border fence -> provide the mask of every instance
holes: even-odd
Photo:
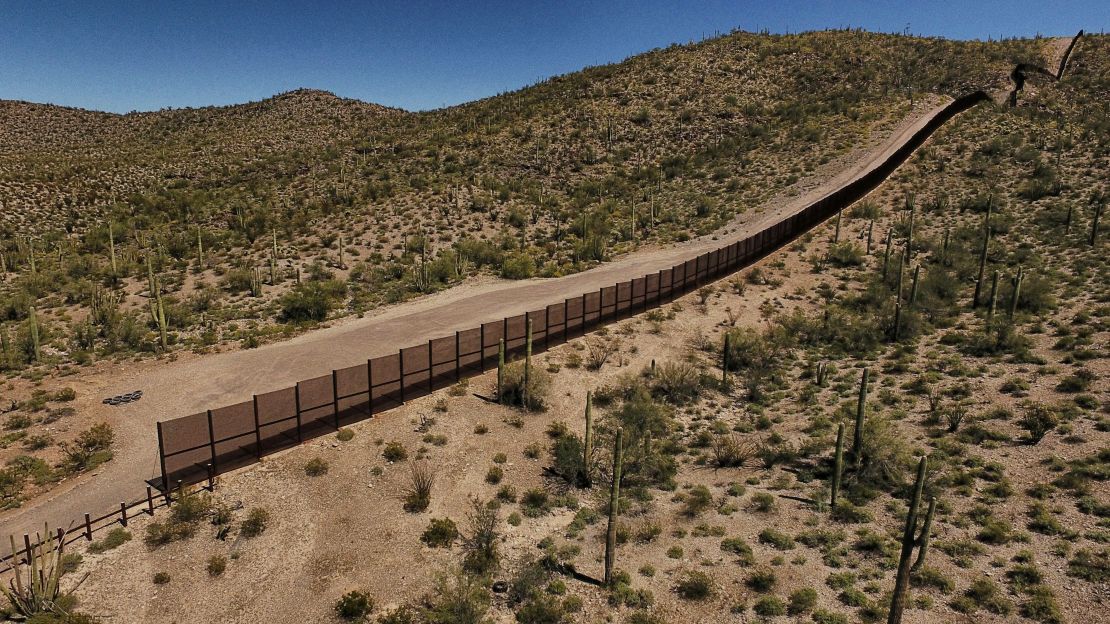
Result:
[[[479,374],[496,364],[500,339],[505,339],[507,355],[523,353],[528,319],[533,320],[533,351],[541,351],[582,335],[602,325],[663,305],[705,284],[753,264],[871,192],[914,152],[930,135],[951,118],[990,97],[984,91],[974,91],[949,103],[877,166],[796,213],[744,239],[666,269],[550,305],[542,309],[488,323],[385,356],[301,382],[292,387],[254,396],[248,401],[157,423],[161,475],[146,490],[147,495],[94,518],[86,512],[82,520],[34,537],[24,533],[22,546],[1,557],[0,562],[29,559],[34,546],[55,538],[64,544],[93,539],[93,532],[118,524],[126,527],[129,520],[170,504],[172,491],[204,481],[212,489],[215,476],[255,462],[268,455],[396,407],[406,401]]]
[[[534,351],[543,351],[604,325],[665,304],[699,287],[752,264],[857,201],[879,185],[940,126],[959,113],[988,98],[985,92],[977,91],[953,100],[877,166],[794,214],[753,235],[668,268],[541,308],[401,349],[397,353],[370,359],[364,363],[298,382],[295,386],[254,396],[239,403],[157,423],[161,477],[156,483],[164,493],[179,485],[196,483],[257,461],[268,455],[365,419],[496,366],[500,341],[505,340],[506,356],[524,353],[528,320],[532,320]]]

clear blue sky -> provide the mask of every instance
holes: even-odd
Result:
[[[1069,35],[1081,28],[1097,32],[1110,26],[1110,0],[963,0],[948,3],[929,0],[818,0],[657,1],[555,2],[319,2],[320,6],[287,1],[201,0],[118,2],[98,1],[0,0],[0,97],[120,112],[253,101],[299,87],[321,88],[345,96],[415,110],[459,103],[522,87],[549,76],[614,61],[656,47],[686,42],[735,28],[784,32],[847,26],[967,39],[1021,35]]]

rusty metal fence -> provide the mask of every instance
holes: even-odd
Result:
[[[496,366],[499,339],[505,338],[508,353],[521,353],[524,347],[527,317],[533,320],[534,350],[541,351],[584,334],[601,325],[662,305],[710,281],[750,265],[860,199],[880,184],[936,130],[954,116],[989,98],[985,92],[977,91],[955,99],[874,169],[784,220],[752,236],[667,269],[592,292],[527,313],[440,338],[313,379],[302,381],[293,387],[254,396],[249,401],[158,423],[161,477],[153,482],[162,490],[157,497],[149,486],[144,496],[97,517],[84,513],[83,522],[51,530],[51,535],[23,536],[23,547],[0,557],[0,562],[28,558],[39,543],[53,538],[67,544],[80,540],[92,541],[94,532],[119,524],[126,527],[132,517],[154,514],[156,508],[171,504],[171,489],[207,480],[211,489],[215,475],[255,462],[262,457],[400,405],[404,402]]]
[[[157,423],[161,474],[158,484],[164,493],[181,483],[192,484],[255,462],[267,455],[388,410],[410,400],[496,367],[499,342],[504,338],[507,356],[523,353],[528,318],[532,321],[534,350],[541,351],[587,333],[597,327],[660,306],[703,285],[748,266],[865,196],[894,171],[924,140],[951,117],[988,98],[981,90],[956,99],[874,169],[789,217],[749,237],[665,269],[541,308],[401,349],[397,353],[376,358],[237,403]]]

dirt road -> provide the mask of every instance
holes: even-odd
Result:
[[[58,527],[77,521],[86,511],[98,516],[125,500],[133,500],[144,494],[145,480],[158,474],[155,422],[249,399],[251,395],[287,387],[299,380],[323,374],[433,338],[520,313],[660,269],[750,235],[794,213],[882,163],[917,130],[939,113],[948,100],[936,99],[918,104],[886,137],[878,137],[756,210],[742,214],[716,233],[671,247],[641,250],[591,270],[562,278],[509,281],[486,279],[469,282],[445,292],[383,310],[366,318],[346,320],[291,340],[254,349],[203,356],[184,354],[175,362],[125,365],[76,380],[78,391],[85,399],[82,407],[113,423],[117,432],[116,458],[94,474],[83,476],[0,517],[0,535],[41,530],[45,520]],[[143,400],[113,409],[99,404],[94,398],[143,389]]]

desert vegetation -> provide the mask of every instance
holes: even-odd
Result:
[[[1106,39],[1091,36],[1076,53],[1071,74],[1059,83],[1028,83],[1016,108],[981,106],[952,121],[869,198],[733,279],[712,284],[671,304],[473,380],[476,392],[449,388],[377,418],[226,476],[214,492],[188,492],[160,515],[135,521],[142,540],[106,537],[68,574],[92,574],[74,593],[83,609],[117,618],[221,620],[256,613],[282,618],[400,623],[621,621],[633,623],[792,618],[819,623],[886,621],[893,604],[915,621],[1094,622],[1107,578],[1107,325],[1110,270],[1096,224],[1108,196]],[[457,130],[438,135],[442,151],[418,150],[398,138],[409,117],[389,112],[392,152],[481,172],[509,152],[568,124],[597,161],[573,166],[572,151],[530,149],[536,173],[549,161],[566,165],[583,184],[599,170],[614,181],[638,169],[632,140],[665,152],[684,117],[712,127],[700,98],[734,78],[721,68],[733,46],[774,67],[780,45],[799,64],[836,62],[840,83],[897,108],[913,97],[962,88],[982,70],[1037,51],[1037,41],[970,45],[850,32],[777,38],[736,35],[550,81],[529,90],[421,117]],[[550,249],[551,275],[586,264],[573,224],[620,214],[619,183],[600,194],[559,196],[554,184],[543,188],[536,221],[521,207],[521,227],[509,220],[521,199],[513,189],[490,199],[514,230],[491,268],[509,277],[525,276],[529,249]],[[713,214],[736,212],[761,183],[755,157],[786,149],[762,140],[687,163],[653,183],[660,211],[728,166],[720,191],[680,203],[690,215],[592,242],[612,254],[653,236],[663,242]],[[527,122],[564,94],[588,100],[594,90],[624,116],[595,125],[570,111],[534,128]],[[338,267],[356,256],[340,243],[330,275],[289,287],[289,301],[311,292],[337,303],[357,289]],[[427,239],[401,242],[416,279],[459,242],[427,250]],[[449,147],[480,139],[489,161],[448,161]],[[787,114],[816,125],[830,112],[816,104]],[[771,122],[764,131],[797,141],[807,136]],[[621,75],[635,76],[637,89],[605,91]],[[806,144],[819,151],[845,138],[822,134]],[[701,75],[707,89],[666,81]],[[565,227],[566,238],[543,239],[538,230]],[[786,160],[771,160],[769,175],[791,171]],[[664,87],[680,104],[652,104]],[[576,207],[562,227],[553,206]],[[886,65],[934,54],[937,63]],[[222,600],[195,601],[198,586]],[[162,339],[153,316],[146,342]],[[668,71],[687,52],[691,66]],[[132,571],[112,564],[139,561]]]

